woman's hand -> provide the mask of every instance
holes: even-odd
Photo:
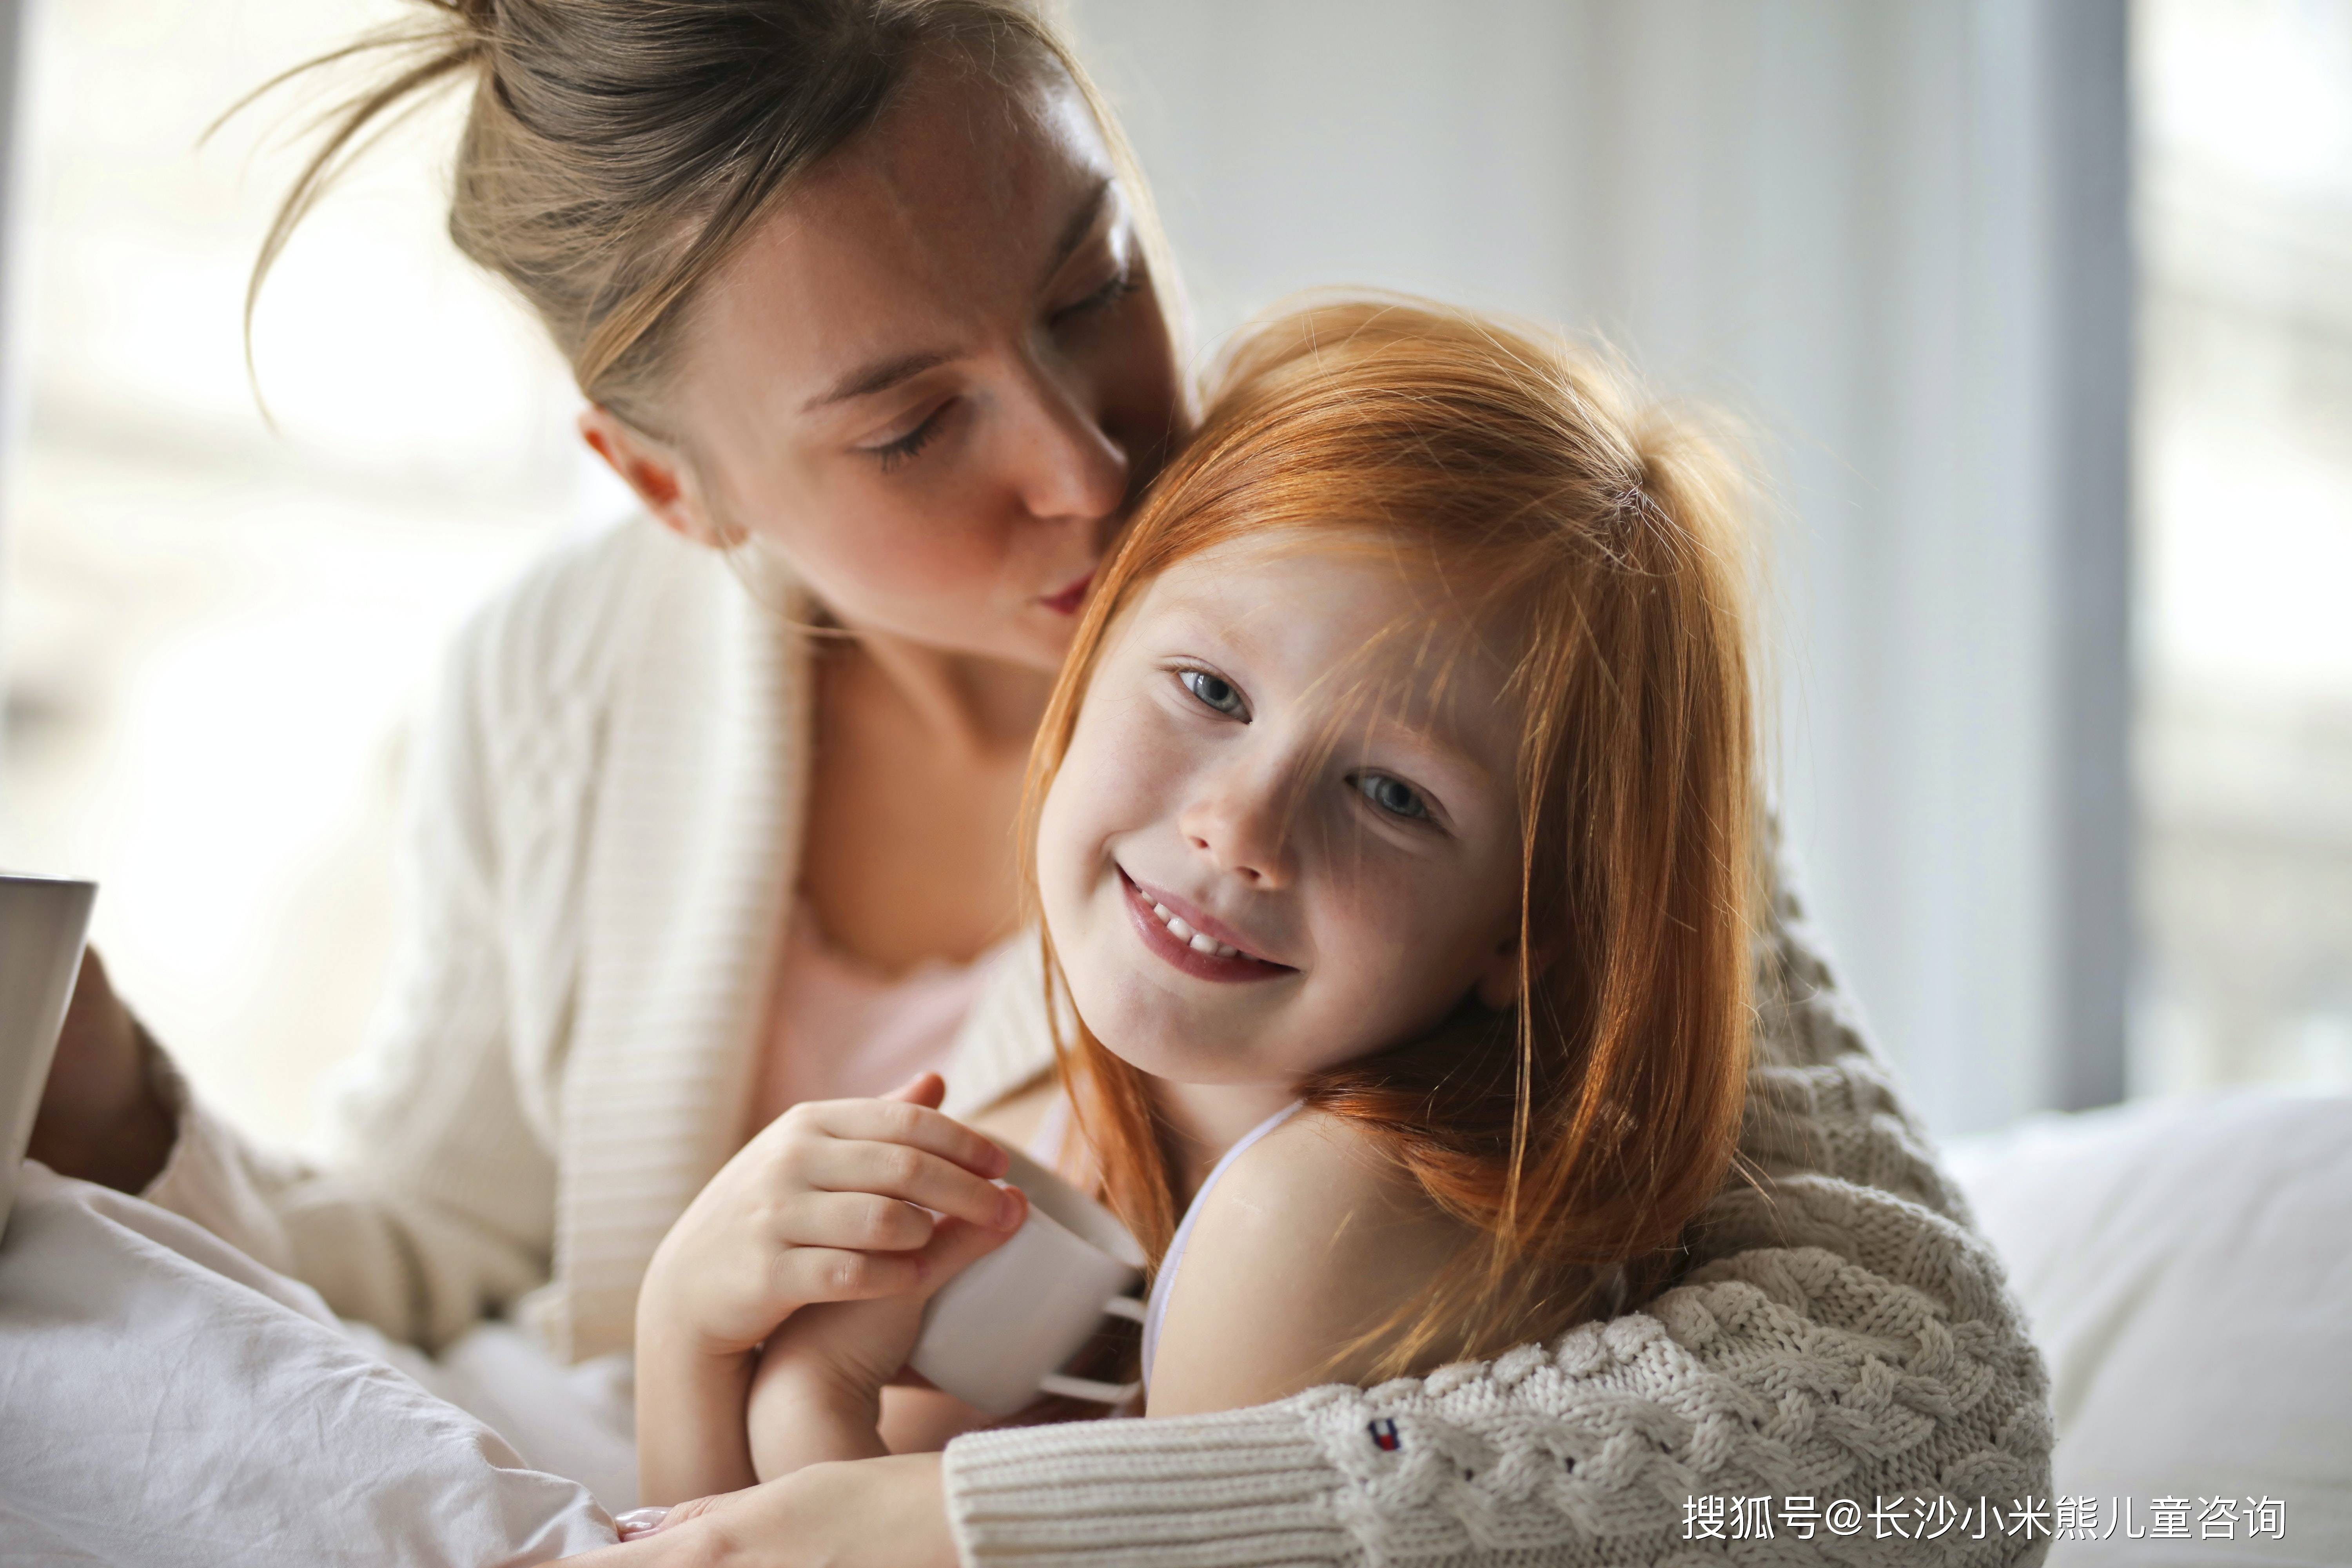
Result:
[[[26,1152],[57,1172],[128,1192],[141,1192],[162,1171],[175,1139],[174,1119],[150,1079],[140,1026],[112,990],[97,951],[86,949]]]
[[[767,1338],[796,1308],[818,1302],[866,1300],[920,1290],[934,1267],[925,1253],[940,1215],[996,1233],[1015,1229],[1026,1214],[1020,1194],[994,1185],[1009,1162],[988,1138],[937,1111],[945,1086],[937,1074],[925,1073],[884,1099],[811,1102],[795,1106],[754,1137],[707,1185],[667,1235],[649,1267],[638,1312],[708,1355],[740,1355]]]
[[[572,1568],[957,1568],[959,1559],[948,1517],[939,1454],[919,1454],[813,1466],[753,1489],[686,1502],[674,1509],[658,1531],[616,1545],[562,1561]]]

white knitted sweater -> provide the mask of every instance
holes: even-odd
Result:
[[[961,1437],[947,1451],[950,1499],[966,1558],[975,1563],[1114,1562],[1139,1568],[1220,1563],[1411,1563],[1433,1568],[1576,1568],[1679,1563],[2001,1564],[2040,1563],[2047,1537],[1974,1525],[1927,1540],[1861,1535],[1685,1540],[1691,1498],[1853,1499],[1864,1507],[1948,1498],[1958,1510],[2049,1500],[2053,1434],[2046,1374],[1992,1255],[1874,1059],[1784,889],[1761,969],[1768,984],[1741,1147],[1764,1182],[1727,1191],[1692,1237],[1692,1270],[1646,1309],[1500,1358],[1368,1389],[1322,1388],[1272,1406],[1220,1415],[1009,1430]]]
[[[488,1313],[512,1312],[573,1356],[627,1346],[641,1273],[667,1226],[743,1137],[753,1056],[798,855],[809,714],[805,654],[719,559],[635,521],[552,557],[468,627],[417,745],[406,940],[375,1040],[341,1107],[336,1157],[310,1165],[257,1148],[191,1103],[171,1163],[148,1194],[320,1290],[339,1311],[431,1348]],[[1991,1563],[2038,1560],[2041,1542],[1845,1539],[1684,1542],[1685,1500],[1696,1495],[2019,1500],[2049,1492],[2047,1382],[1993,1258],[1894,1095],[1784,892],[1766,944],[1763,1028],[1742,1143],[1764,1186],[1727,1191],[1694,1235],[1687,1279],[1643,1310],[1498,1361],[1366,1390],[1324,1389],[1265,1408],[1178,1420],[1097,1422],[967,1436],[947,1452],[949,1508],[973,1564],[1626,1563],[1690,1561]],[[950,1068],[953,1104],[969,1109],[1033,1079],[1048,1059],[1034,976],[1007,966],[974,1010]]]

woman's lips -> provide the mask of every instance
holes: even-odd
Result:
[[[1255,957],[1224,939],[1234,933],[1202,916],[1198,926],[1167,905],[1164,895],[1154,895],[1137,884],[1122,868],[1118,873],[1127,910],[1146,947],[1179,970],[1200,979],[1229,983],[1265,980],[1297,973],[1294,967]],[[1204,938],[1213,945],[1208,952],[1194,944]]]
[[[1088,572],[1055,593],[1040,597],[1039,602],[1055,613],[1066,616],[1074,616],[1082,605],[1087,592],[1091,584],[1093,574]]]

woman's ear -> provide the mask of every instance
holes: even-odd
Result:
[[[656,521],[688,542],[722,550],[736,542],[734,535],[712,517],[691,467],[671,447],[646,435],[602,405],[592,405],[580,414],[577,425],[584,441],[635,492]]]

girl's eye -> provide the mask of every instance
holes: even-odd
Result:
[[[894,470],[917,456],[937,433],[950,405],[943,404],[920,423],[902,436],[886,444],[863,449],[878,462],[882,471],[887,473]]]
[[[1245,705],[1238,689],[1222,678],[1203,670],[1184,670],[1179,672],[1180,681],[1195,699],[1213,710],[1231,717],[1246,717]]]
[[[1358,776],[1354,782],[1360,792],[1377,807],[1393,816],[1412,820],[1426,820],[1430,816],[1428,805],[1419,793],[1402,782],[1389,775],[1368,773]]]

